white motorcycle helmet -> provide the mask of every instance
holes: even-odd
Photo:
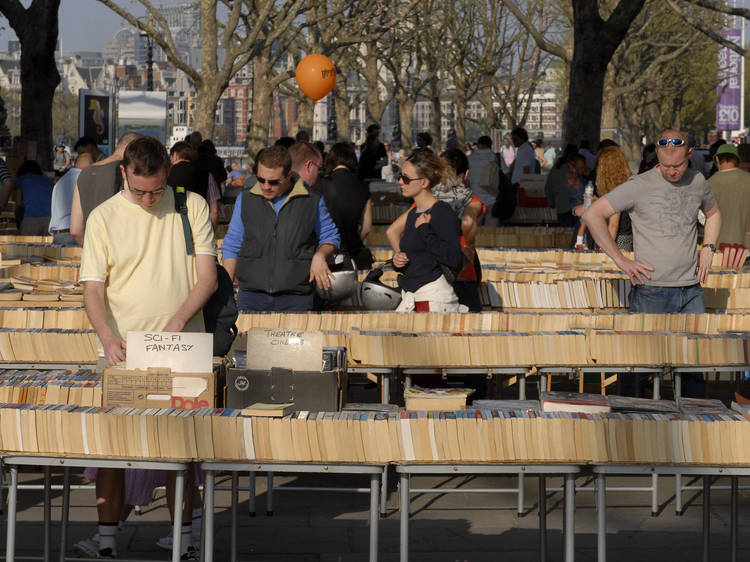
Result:
[[[327,301],[336,302],[343,300],[350,297],[355,294],[357,287],[357,275],[356,266],[353,260],[344,253],[335,253],[329,258],[328,263],[330,271],[336,277],[332,278],[329,277],[330,285],[329,289],[322,289],[315,283],[314,288],[317,295],[322,299]]]
[[[385,269],[392,268],[392,263],[390,260],[371,270],[362,283],[360,289],[360,302],[365,309],[375,311],[384,311],[395,310],[401,302],[401,292],[397,289],[384,284],[379,279],[383,274]]]

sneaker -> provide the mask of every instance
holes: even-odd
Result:
[[[99,553],[99,545],[98,534],[94,537],[98,540],[94,540],[94,538],[88,539],[84,539],[78,542],[73,545],[74,550],[75,550],[84,557],[89,558],[97,558]]]
[[[167,551],[172,551],[173,538],[171,533],[157,541],[156,545],[160,548]],[[192,546],[195,547],[200,544],[200,535],[191,534],[191,538]]]
[[[588,248],[586,244],[576,244],[575,247],[576,250],[588,250]]]
[[[94,558],[105,559],[116,559],[117,557],[113,552],[111,548],[108,547],[97,551],[96,556],[94,556]]]
[[[180,561],[196,561],[200,560],[199,552],[198,549],[193,546],[188,546],[186,553],[181,556]]]

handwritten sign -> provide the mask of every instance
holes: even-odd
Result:
[[[247,344],[247,369],[268,370],[274,367],[290,369],[297,371],[320,371],[322,367],[322,360],[323,340],[322,333],[310,331],[281,329],[257,329],[248,331]]]
[[[213,353],[213,335],[208,333],[168,332],[132,332],[127,333],[126,369],[130,370],[162,367],[171,369],[172,373],[212,373]]]

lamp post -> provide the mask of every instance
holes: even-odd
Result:
[[[153,38],[149,34],[144,31],[140,31],[140,36],[146,41],[147,49],[147,91],[154,91],[153,72]]]

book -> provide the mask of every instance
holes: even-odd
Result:
[[[682,397],[678,399],[677,403],[680,413],[690,415],[719,414],[725,414],[729,413],[729,409],[724,404],[721,400],[714,399],[688,398]]]
[[[579,393],[562,392],[554,391],[543,391],[540,396],[543,412],[552,412],[556,411],[567,412],[596,413],[606,413],[612,411],[607,397],[599,394]]]
[[[644,398],[629,397],[614,395],[609,395],[608,398],[612,411],[629,412],[677,412],[678,408],[676,402],[668,400],[656,400]]]
[[[272,403],[255,403],[241,410],[241,415],[246,416],[281,417],[283,417],[294,411],[294,403],[282,403],[278,404]]]

